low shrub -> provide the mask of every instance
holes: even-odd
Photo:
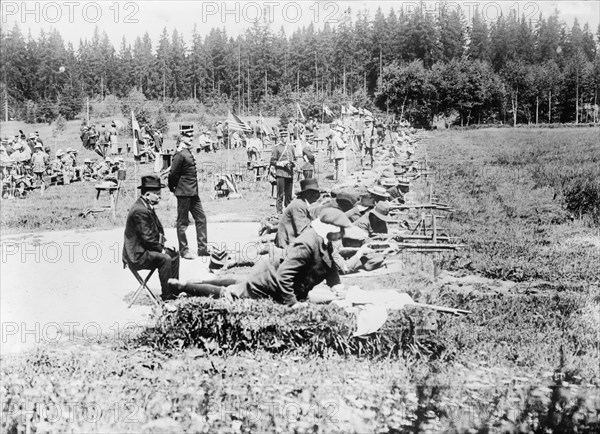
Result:
[[[277,353],[293,352],[323,356],[332,354],[361,356],[374,358],[383,357],[397,358],[409,353],[434,358],[440,355],[444,347],[433,335],[420,333],[417,340],[415,321],[402,311],[392,312],[383,327],[377,332],[365,337],[352,337],[357,319],[340,308],[332,305],[312,305],[297,310],[265,300],[245,300],[230,304],[224,301],[201,298],[191,298],[174,304],[175,309],[163,311],[154,328],[148,330],[141,339],[146,344],[163,349],[194,347],[217,353],[233,354],[243,351],[265,350]]]

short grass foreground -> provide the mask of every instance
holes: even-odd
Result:
[[[442,292],[429,295],[429,302],[457,303],[476,312],[468,318],[438,316],[435,327],[425,334],[409,324],[419,315],[404,312],[391,318],[391,324],[366,340],[370,343],[360,355],[349,355],[352,318],[329,306],[297,310],[264,302],[244,302],[231,305],[215,300],[189,299],[177,302],[175,310],[164,311],[156,328],[122,341],[51,348],[17,356],[5,357],[2,364],[3,432],[76,432],[375,432],[596,432],[600,427],[597,417],[600,408],[597,340],[599,301],[590,295],[566,292],[551,296],[516,295],[504,296],[486,294],[459,296]],[[436,354],[423,352],[418,344],[434,342],[442,351]],[[402,357],[388,351],[389,345],[404,349]]]

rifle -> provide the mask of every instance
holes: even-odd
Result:
[[[435,305],[422,303],[413,302],[412,304],[408,304],[405,306],[411,306],[427,308],[435,310],[439,312],[446,313],[451,313],[456,316],[461,315],[467,315],[472,314],[472,311],[465,310]]]

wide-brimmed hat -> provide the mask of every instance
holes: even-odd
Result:
[[[383,187],[393,187],[398,185],[398,182],[396,178],[392,177],[381,178],[380,182]]]
[[[165,185],[161,183],[160,177],[156,175],[145,175],[147,176],[142,176],[141,181],[141,185],[136,188],[141,189],[158,189],[163,188],[166,186]]]
[[[36,137],[35,133],[30,133],[29,136],[30,139],[36,138]]]
[[[393,178],[395,174],[393,170],[391,169],[386,169],[382,171],[382,177],[387,178]]]
[[[390,210],[390,203],[387,201],[381,201],[379,202],[378,202],[374,209],[370,211],[370,213],[375,215],[376,216],[380,219],[387,222],[391,221],[392,219],[389,214]]]
[[[383,197],[384,198],[389,199],[390,197],[389,193],[387,193],[386,189],[380,186],[375,186],[370,189],[368,189],[368,192],[375,196]]]
[[[319,188],[317,179],[313,178],[308,178],[300,181],[300,185],[301,189],[299,190],[297,194],[300,194],[309,191],[315,191],[319,192],[320,190]]]
[[[370,116],[366,116],[364,120],[364,122],[373,122],[373,118]]]
[[[85,159],[84,160],[84,164],[91,163],[92,163],[92,160],[88,158],[87,158]]]
[[[64,151],[62,149],[58,149],[56,152],[56,156],[59,157],[63,155],[64,155]]]
[[[38,142],[34,147],[34,149],[42,149],[43,151],[43,147],[42,144]]]

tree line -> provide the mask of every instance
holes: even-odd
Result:
[[[600,85],[600,25],[594,36],[587,23],[582,27],[576,19],[570,28],[560,19],[558,11],[546,18],[541,15],[534,20],[511,13],[490,23],[477,11],[468,23],[460,10],[443,4],[434,16],[421,7],[409,12],[391,9],[386,13],[379,8],[372,18],[367,10],[359,10],[355,15],[348,9],[336,26],[325,24],[322,28],[304,27],[287,36],[283,29],[275,31],[266,22],[257,22],[236,38],[228,36],[225,29],[212,28],[204,38],[195,26],[189,44],[177,29],[169,34],[166,27],[155,45],[147,33],[130,43],[124,37],[119,47],[114,47],[105,33],[96,28],[91,40],[80,40],[77,48],[63,40],[58,29],[40,33],[38,37],[24,36],[17,25],[1,34],[1,58],[0,69],[2,109],[8,105],[9,117],[39,120],[51,120],[59,114],[70,120],[81,111],[86,98],[104,98],[109,95],[125,99],[132,91],[140,92],[148,99],[170,104],[174,101],[194,100],[208,106],[215,102],[226,102],[236,111],[276,115],[280,101],[309,95],[315,112],[324,102],[334,110],[344,103],[353,103],[401,115],[412,122],[427,125],[440,116],[460,124],[500,122],[516,123],[557,122],[581,122],[593,120],[593,107],[597,104]]]

